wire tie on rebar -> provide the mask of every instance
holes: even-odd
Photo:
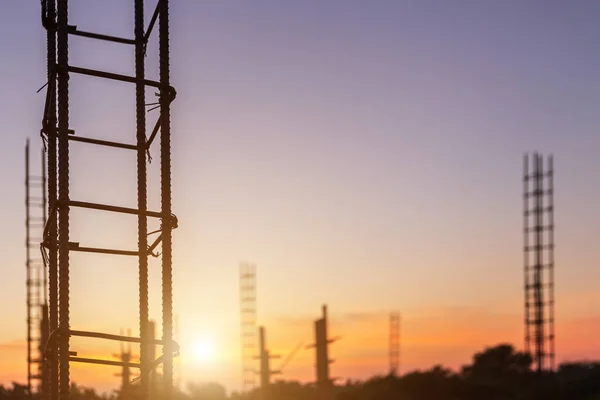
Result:
[[[45,84],[36,91],[36,93],[38,93],[43,89],[50,83],[48,82],[45,83]]]
[[[152,231],[148,233],[147,232],[147,236],[157,233],[162,232],[162,229],[157,229],[159,230]]]
[[[160,104],[146,111],[149,112],[150,112],[159,108],[160,108]]]
[[[45,152],[47,152],[47,138],[45,134],[44,128],[43,127],[40,131],[40,136],[42,140],[44,151]]]

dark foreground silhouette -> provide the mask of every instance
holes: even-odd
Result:
[[[600,362],[578,362],[562,364],[555,372],[540,374],[533,371],[531,357],[527,354],[515,351],[511,345],[502,344],[487,349],[474,355],[472,362],[455,372],[438,365],[428,370],[410,372],[400,377],[390,375],[374,377],[366,381],[348,381],[335,387],[335,400],[344,400],[518,400],[600,400]],[[289,381],[279,381],[272,384],[267,392],[258,389],[242,397],[235,392],[228,396],[224,387],[216,383],[190,384],[186,393],[177,392],[173,400],[316,400],[317,396],[313,386]],[[71,400],[102,400],[129,399],[133,400],[137,399],[137,386],[131,386],[126,392],[119,391],[101,395],[92,390],[73,385],[71,392]],[[22,400],[29,399],[25,387],[15,383],[11,389],[0,387],[0,400]],[[161,399],[160,393],[154,393],[153,399]]]

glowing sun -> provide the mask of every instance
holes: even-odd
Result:
[[[213,343],[207,340],[199,340],[194,343],[193,348],[193,353],[196,360],[202,362],[207,362],[213,360],[214,356],[214,348]]]

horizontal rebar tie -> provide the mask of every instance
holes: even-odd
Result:
[[[141,212],[137,209],[118,206],[107,205],[103,204],[86,202],[76,201],[68,201],[68,206],[100,210],[120,213],[136,215],[145,215],[149,217],[162,218],[162,214],[160,212],[150,211]]]
[[[535,173],[524,175],[524,180],[535,180],[541,178],[547,177],[551,177],[553,175],[553,171],[552,170],[548,170],[550,171],[540,172],[537,174]]]
[[[109,141],[97,139],[82,137],[70,135],[68,138],[70,141],[74,141],[93,144],[106,146],[111,147],[127,149],[132,150],[137,150],[137,146],[135,145],[128,144]]]
[[[137,251],[113,249],[102,248],[86,247],[79,246],[79,243],[75,242],[69,242],[69,250],[72,251],[92,253],[105,254],[117,255],[132,256],[138,256],[139,252]]]
[[[123,367],[124,366],[135,368],[139,368],[141,364],[137,363],[125,362],[108,360],[96,359],[76,357],[69,357],[69,361],[76,362],[94,364]]]
[[[67,71],[84,75],[91,76],[108,79],[131,83],[135,83],[139,80],[132,76],[91,69],[79,67],[71,66],[66,67]],[[161,89],[161,83],[153,80],[143,79],[144,85]],[[176,89],[172,86],[168,86],[170,98],[171,101],[175,99],[176,93]],[[60,70],[60,66],[57,65],[56,68]]]
[[[538,210],[537,209],[533,209],[525,211],[524,214],[525,216],[534,215],[538,213],[549,213],[554,211],[554,208],[551,206],[547,207],[543,207]]]
[[[523,248],[525,252],[530,252],[540,250],[545,250],[554,249],[554,244],[545,244],[543,245],[538,245],[524,246],[524,248]]]
[[[141,339],[137,337],[133,337],[127,336],[110,334],[95,332],[83,331],[71,330],[69,332],[71,336],[97,338],[125,342],[137,343],[141,343]],[[163,344],[162,340],[158,339],[146,341],[151,344],[159,345]]]
[[[525,227],[524,232],[529,233],[534,233],[538,231],[549,231],[554,230],[554,225],[542,225],[544,226],[536,227],[532,227],[526,228]]]
[[[85,37],[95,39],[114,42],[118,43],[134,45],[136,40],[123,38],[113,36],[77,30],[77,26],[69,25],[67,32],[72,35]]]

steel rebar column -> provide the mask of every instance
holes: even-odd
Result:
[[[25,153],[25,210],[26,214],[25,221],[26,233],[25,237],[26,257],[26,292],[27,290],[26,301],[27,327],[27,385],[28,393],[32,394],[32,343],[31,320],[31,309],[32,305],[31,292],[32,281],[31,272],[31,259],[30,250],[31,246],[30,233],[30,182],[29,159],[29,139],[27,139]]]
[[[69,238],[69,144],[68,140],[69,120],[69,91],[68,58],[68,0],[58,0],[57,6],[57,49],[58,119],[58,193],[59,227],[58,244],[59,266],[59,357],[60,364],[59,385],[59,396],[61,400],[68,400],[70,384],[69,367]]]
[[[57,241],[57,213],[53,212],[57,202],[57,155],[56,122],[56,80],[55,76],[56,56],[56,0],[47,0],[46,26],[47,34],[47,73],[48,85],[47,89],[49,98],[48,113],[45,117],[48,130],[47,134],[48,140],[47,146],[48,152],[47,163],[48,179],[47,183],[48,205],[47,238],[43,238],[48,242],[47,248],[48,256],[49,300],[49,331],[54,332],[58,327],[58,264]],[[58,343],[54,341],[51,349],[46,349],[53,355],[49,360],[49,400],[58,400],[58,389],[59,377],[57,353]]]
[[[144,0],[134,0],[134,16],[135,46],[136,106],[137,172],[138,204],[138,240],[139,262],[139,307],[140,349],[140,374],[141,398],[145,400],[149,398],[149,372],[150,361],[148,357],[148,322],[149,316],[148,293],[148,259],[147,250],[148,246],[147,231],[147,218],[145,214],[147,210],[147,194],[146,143],[145,88],[145,60],[144,51],[145,45],[144,22]]]
[[[543,198],[544,194],[543,181],[543,160],[541,155],[534,154],[535,196],[534,216],[535,236],[534,243],[535,253],[534,276],[533,280],[534,290],[535,320],[535,341],[536,355],[535,355],[538,373],[545,369],[544,360],[545,360],[544,311],[543,280],[543,211]]]
[[[173,349],[172,336],[173,332],[172,305],[172,228],[170,224],[172,211],[171,198],[170,110],[171,97],[170,82],[169,45],[169,0],[159,0],[159,62],[160,68],[159,77],[161,90],[160,94],[161,160],[161,192],[163,236],[162,247],[162,278],[163,328],[164,358],[163,365],[164,395],[167,400],[172,398],[173,374]]]

